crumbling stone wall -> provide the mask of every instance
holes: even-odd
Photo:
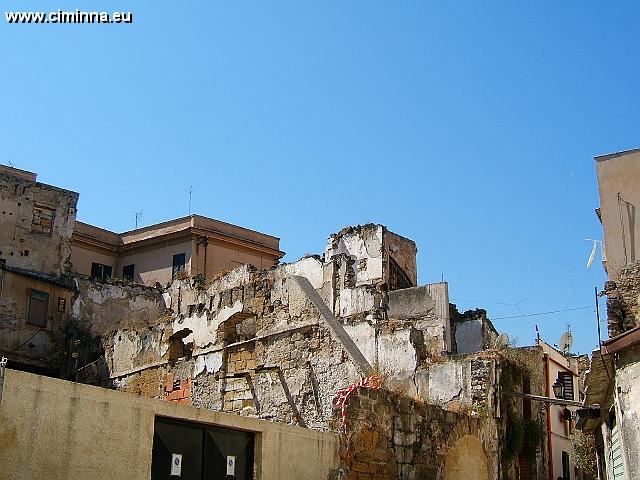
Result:
[[[464,354],[478,352],[495,347],[495,343],[498,335],[497,331],[487,316],[486,310],[482,309],[468,310],[462,313],[458,311],[456,305],[450,303],[451,352],[459,354]]]
[[[142,390],[137,380],[152,370],[160,371],[161,376],[173,375],[173,382],[189,382],[189,401],[194,405],[326,430],[332,414],[331,401],[336,390],[365,373],[361,365],[351,358],[354,351],[360,354],[355,345],[345,346],[343,341],[351,341],[345,332],[341,341],[325,321],[327,313],[319,312],[312,298],[304,292],[295,277],[283,277],[275,271],[259,272],[247,266],[225,278],[221,277],[205,289],[186,281],[173,283],[167,303],[181,313],[168,314],[155,323],[141,321],[135,329],[126,322],[114,323],[119,328],[108,333],[105,352],[109,364],[114,367],[111,374],[117,388],[138,393]],[[178,394],[166,389],[166,383],[151,379],[151,386],[145,386],[145,392],[157,398],[174,399]],[[312,286],[307,282],[311,291],[317,295]]]
[[[175,281],[165,290],[113,283],[82,282],[74,310],[77,327],[91,340],[99,337],[108,379],[119,389],[135,393],[199,406],[324,430],[331,428],[332,402],[335,392],[375,369],[386,377],[389,385],[416,396],[425,392],[420,375],[432,363],[434,369],[447,360],[450,333],[447,287],[446,283],[388,291],[385,285],[385,253],[397,255],[401,264],[410,269],[412,254],[415,258],[415,243],[398,236],[386,235],[382,225],[349,228],[331,237],[325,258],[311,256],[264,272],[247,265],[226,273],[207,284],[194,277]],[[480,410],[490,388],[491,367],[477,364],[472,378],[469,361],[464,367],[464,395],[460,398],[462,411]],[[385,237],[393,241],[387,246]]]
[[[66,368],[66,376],[70,378],[77,377],[79,381],[107,386],[111,385],[112,380],[125,372],[142,370],[141,366],[148,368],[168,353],[168,337],[171,332],[166,329],[166,322],[169,317],[163,292],[156,288],[127,284],[117,281],[104,283],[83,279],[76,279],[78,289],[71,310],[72,316],[68,330],[68,342],[69,362]],[[154,391],[160,388],[161,380],[157,379]],[[143,388],[144,393],[151,393],[147,388]],[[141,390],[136,386],[136,392]]]
[[[492,415],[499,409],[499,403],[496,398],[495,386],[500,374],[500,358],[497,352],[484,352],[486,353],[459,356],[435,363],[425,363],[416,370],[415,377],[417,397],[428,403],[440,406],[448,410],[467,413],[471,415]]]
[[[71,272],[71,240],[75,219],[78,194],[70,191],[33,181],[27,178],[16,176],[0,172],[0,260],[4,260],[8,266],[57,276]]]
[[[465,478],[469,480],[477,479],[486,480],[499,478],[498,426],[492,419],[470,416],[445,410],[438,406],[430,405],[384,389],[379,390],[362,389],[350,396],[347,411],[348,428],[341,449],[341,467],[332,474],[334,478],[353,480],[378,479],[416,479],[441,480],[460,477],[452,475],[460,469],[459,442],[466,443],[469,436],[476,440],[476,445],[480,445],[480,452],[467,450],[463,461],[475,466],[473,475]]]
[[[615,281],[606,281],[604,291],[607,297],[607,313],[609,337],[612,338],[630,329],[640,325],[640,261],[637,261],[624,267]]]

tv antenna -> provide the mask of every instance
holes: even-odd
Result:
[[[570,330],[570,326],[571,325],[567,324],[567,331],[561,335],[559,342],[559,347],[561,351],[562,351],[564,355],[569,355],[573,342],[573,338]]]
[[[135,227],[137,230],[138,226],[138,222],[142,215],[143,215],[143,211],[142,210],[134,212],[135,218]]]
[[[191,210],[192,192],[192,186],[190,185],[188,190],[189,196],[189,200],[188,207],[189,215],[191,215]]]

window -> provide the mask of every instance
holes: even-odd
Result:
[[[111,277],[112,271],[112,267],[98,263],[92,262],[91,274],[91,278],[95,279],[104,280]]]
[[[135,265],[134,264],[130,264],[123,267],[122,273],[122,277],[123,279],[134,280]]]
[[[563,399],[568,400],[574,400],[573,374],[570,372],[558,372],[558,378],[563,387]]]
[[[185,253],[179,253],[181,254],[177,254],[173,255],[173,257],[172,276],[175,277],[178,272],[181,272],[185,270]]]
[[[28,323],[42,327],[46,327],[47,325],[48,303],[49,297],[48,293],[32,289],[30,289],[29,292],[28,302],[27,323]]]
[[[45,206],[39,205],[35,205],[33,209],[33,216],[31,230],[33,232],[51,236],[52,234],[55,215],[55,209]]]

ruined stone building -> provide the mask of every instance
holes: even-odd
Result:
[[[527,371],[526,362],[514,362],[493,348],[497,334],[483,310],[460,313],[449,302],[446,282],[417,286],[415,243],[376,224],[346,228],[329,237],[323,256],[311,256],[264,271],[245,265],[206,284],[190,279],[175,280],[168,289],[81,280],[73,311],[80,347],[75,353],[85,367],[79,374],[80,381],[100,384],[139,395],[324,431],[345,431],[342,461],[335,470],[335,478],[448,478],[515,478],[526,467],[529,478],[547,479],[548,460],[544,436],[537,437],[524,456],[522,443],[503,454],[503,439],[510,419],[526,415],[525,401],[500,398],[499,384],[510,390],[544,394],[545,384],[528,379],[543,372],[542,359]],[[382,390],[356,389],[342,419],[335,409],[336,392],[373,373],[385,378]],[[535,411],[530,423],[546,430],[544,411]],[[82,345],[92,345],[93,351],[83,352]]]
[[[41,364],[48,374],[212,412],[222,412],[340,435],[340,455],[328,479],[458,479],[547,478],[548,452],[542,437],[529,444],[510,438],[528,408],[521,398],[501,396],[501,389],[544,394],[544,383],[533,380],[543,365],[512,358],[495,348],[497,333],[482,309],[461,313],[450,302],[447,282],[418,285],[415,243],[375,223],[345,228],[329,236],[322,255],[306,256],[293,263],[278,265],[279,239],[200,217],[193,216],[119,235],[74,221],[77,194],[47,186],[11,171],[2,175],[2,200],[8,213],[22,207],[19,223],[2,219],[3,236],[10,225],[17,233],[2,239],[15,254],[4,253],[3,282],[18,269],[27,278],[65,289],[64,294],[41,287],[45,325],[32,325],[28,311],[38,312],[39,304],[29,310],[28,288],[15,282],[0,294],[0,354],[8,357],[11,367],[27,370]],[[61,246],[49,272],[43,258],[55,249],[20,256],[17,249],[38,250],[37,234]],[[529,424],[546,430],[546,417],[537,409]],[[35,191],[56,195],[55,200],[38,199]],[[184,258],[176,269],[175,255],[184,253]],[[31,259],[18,265],[17,259]]]
[[[62,364],[62,353],[65,349],[66,334],[75,290],[71,275],[71,239],[75,221],[78,193],[36,182],[36,174],[7,167],[0,167],[0,355],[11,353],[12,362],[32,371],[49,374],[58,374]]]
[[[600,348],[593,351],[590,369],[586,378],[586,394],[585,403],[588,407],[580,412],[579,427],[585,432],[594,435],[597,448],[599,474],[602,479],[627,479],[640,478],[640,461],[638,455],[640,444],[640,325],[640,264],[638,238],[640,227],[636,214],[637,208],[640,204],[640,149],[595,157],[600,203],[596,212],[602,223],[604,236],[603,249],[603,262],[608,278],[600,297],[606,297],[607,311],[608,339],[601,341]]]

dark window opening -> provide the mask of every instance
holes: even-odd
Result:
[[[122,277],[123,279],[134,280],[135,265],[134,264],[130,264],[123,267],[122,273]]]
[[[566,451],[562,451],[562,463],[563,477],[562,475],[563,480],[570,480],[570,473],[569,466],[570,468],[569,459],[569,455]]]
[[[92,262],[91,274],[91,278],[95,279],[104,280],[111,277],[112,273],[112,267],[98,263]]]
[[[401,289],[410,288],[414,286],[407,274],[405,272],[391,256],[389,256],[389,290],[392,291]]]
[[[183,329],[173,334],[169,339],[169,362],[173,364],[182,358],[187,358],[191,356],[193,347],[193,342],[186,344],[182,340],[193,332],[189,329]]]
[[[173,255],[172,276],[174,277],[180,272],[185,271],[186,257],[185,253],[181,253]]]
[[[48,304],[49,297],[48,293],[30,289],[29,294],[28,305],[27,322],[44,328],[47,324]]]
[[[574,400],[574,393],[573,374],[570,372],[558,372],[558,378],[563,387],[563,399],[568,400]]]

